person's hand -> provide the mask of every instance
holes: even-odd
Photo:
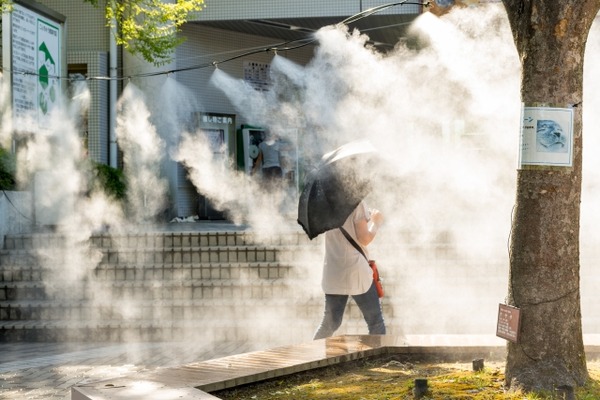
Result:
[[[382,225],[384,221],[384,217],[382,213],[378,210],[376,209],[372,209],[370,210],[371,216],[371,220],[374,224],[378,226]]]

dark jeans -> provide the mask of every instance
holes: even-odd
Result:
[[[262,169],[263,178],[268,179],[266,180],[281,179],[282,177],[282,168],[280,167],[268,167]]]
[[[369,334],[378,334],[383,335],[387,332],[384,321],[380,301],[374,283],[367,292],[359,295],[353,295],[352,297],[359,307],[368,326]],[[314,340],[330,337],[341,325],[345,308],[348,300],[349,295],[337,295],[325,294],[325,309],[323,319],[317,331],[314,336]]]
[[[279,188],[281,184],[282,178],[282,169],[279,167],[269,167],[267,168],[262,168],[262,176],[264,188],[268,191],[273,191]]]

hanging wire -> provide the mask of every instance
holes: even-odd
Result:
[[[393,7],[401,5],[416,5],[429,6],[429,1],[423,2],[412,2],[408,0],[406,0],[399,2],[386,4],[374,7],[361,12],[347,18],[339,23],[341,25],[347,25],[374,14],[387,9]]]
[[[70,81],[86,80],[89,81],[109,81],[113,80],[120,81],[129,81],[135,78],[145,78],[173,74],[179,72],[184,72],[212,67],[217,68],[219,64],[225,63],[252,55],[267,52],[290,51],[299,49],[312,44],[318,40],[313,35],[312,37],[293,40],[282,42],[271,46],[259,48],[247,51],[231,57],[181,68],[167,70],[114,77],[104,76],[84,77],[63,77],[56,75],[43,75],[50,79],[62,79]],[[430,1],[418,1],[404,0],[404,1],[386,4],[374,7],[358,13],[347,18],[335,25],[337,26],[348,25],[379,12],[393,7],[405,5],[420,5],[426,7],[430,5]],[[17,74],[33,76],[40,76],[40,73],[22,70],[0,69],[0,71],[12,72],[13,74]],[[374,27],[369,30],[374,30]]]
[[[3,192],[4,196],[6,199],[10,204],[17,212],[19,214],[25,219],[29,221],[32,221],[31,218],[30,218],[23,213],[14,203],[10,198],[7,193],[6,190],[2,189],[2,194]]]

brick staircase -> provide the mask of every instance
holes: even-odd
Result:
[[[322,314],[322,295],[320,288],[322,253],[320,241],[309,241],[303,233],[296,231],[263,238],[246,231],[225,231],[220,232],[169,232],[133,233],[117,235],[97,234],[87,240],[56,234],[6,235],[0,254],[0,340],[5,341],[133,341],[161,341],[202,340],[249,341],[272,346],[310,340]],[[344,328],[349,333],[366,331],[357,307],[351,301]]]

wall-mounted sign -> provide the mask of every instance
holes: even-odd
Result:
[[[522,115],[519,165],[522,167],[527,165],[558,166],[571,167],[573,163],[573,135],[574,113],[572,108],[539,107],[524,107]]]
[[[243,66],[243,79],[257,91],[268,91],[270,87],[270,64],[260,62],[244,61]]]
[[[497,327],[497,336],[513,342],[518,342],[520,326],[520,309],[515,307],[503,304],[499,304]]]
[[[13,115],[16,127],[24,127],[23,122],[34,120],[38,122],[39,127],[44,127],[53,108],[60,103],[62,95],[62,86],[60,79],[64,72],[63,41],[64,17],[42,6],[30,1],[16,1],[13,5],[13,10],[3,18],[3,32],[8,32],[3,37],[3,47],[9,49],[11,53],[3,55],[5,69],[12,71],[12,95]],[[8,21],[10,29],[6,29]],[[37,127],[28,127],[33,129]]]

